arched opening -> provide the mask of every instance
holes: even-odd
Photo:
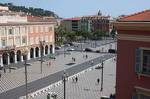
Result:
[[[53,45],[50,45],[50,54],[52,54]]]
[[[34,49],[32,47],[30,50],[30,58],[34,58]]]
[[[15,61],[15,55],[14,51],[12,51],[9,53],[10,63],[14,63]]]
[[[17,52],[17,60],[18,62],[21,61],[21,51],[19,49]]]
[[[48,53],[48,45],[46,45],[45,48],[45,55],[49,54]]]
[[[4,65],[8,65],[8,55],[5,51],[2,56],[3,62]]]
[[[35,50],[36,51],[36,55],[34,56],[39,57],[39,48],[37,46]]]

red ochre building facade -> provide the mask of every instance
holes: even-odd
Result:
[[[16,63],[20,62],[24,60],[22,55],[21,53],[22,49],[27,48],[28,48],[28,52],[27,59],[28,60],[35,58],[37,58],[41,56],[41,47],[40,43],[41,41],[44,42],[43,45],[43,50],[44,56],[46,55],[53,54],[54,52],[54,23],[52,22],[29,22],[25,23],[1,23],[0,26],[0,34],[1,32],[0,39],[1,42],[0,47],[0,64],[2,68],[4,65],[8,65],[12,63]]]
[[[117,44],[117,61],[116,80],[116,99],[150,99],[150,10],[147,10],[131,15],[125,17],[120,19],[116,22],[114,24],[118,34],[117,39],[118,37]]]

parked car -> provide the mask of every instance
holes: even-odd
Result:
[[[116,53],[116,50],[114,49],[109,49],[108,52],[111,53]]]
[[[108,96],[102,96],[101,99],[110,99],[110,97]]]
[[[96,50],[96,53],[100,53],[101,51],[100,50]]]
[[[71,46],[73,46],[75,45],[71,42],[67,43]]]
[[[68,48],[67,51],[74,51],[76,49],[70,48]]]
[[[63,46],[67,47],[70,47],[70,44],[66,44]]]
[[[84,51],[91,52],[94,50],[91,48],[85,48]]]
[[[62,47],[59,46],[55,46],[55,49],[58,50]]]

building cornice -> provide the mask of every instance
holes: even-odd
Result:
[[[141,35],[137,35],[125,34],[118,34],[117,37],[119,40],[124,40],[137,41],[150,42],[150,36]]]
[[[13,26],[26,25],[44,25],[51,24],[55,24],[55,22],[26,22],[24,23],[0,23],[0,26]]]
[[[117,22],[113,23],[116,29],[119,30],[133,30],[146,31],[150,31],[150,22]]]

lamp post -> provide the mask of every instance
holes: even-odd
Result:
[[[66,99],[66,81],[68,77],[68,72],[67,74],[65,70],[64,70],[62,79],[64,83],[64,99]]]
[[[26,46],[25,48],[23,48],[21,52],[22,52],[22,57],[23,55],[24,59],[25,64],[24,62],[25,68],[25,87],[26,95],[26,99],[28,99],[27,84],[27,63],[26,65],[27,61],[28,49]]]
[[[43,58],[43,48],[45,41],[40,41],[41,52],[40,50],[41,54],[41,72],[42,74],[42,70]]]
[[[101,61],[101,67],[102,65],[101,69],[102,67],[101,78],[101,90],[99,91],[103,91],[103,66],[104,64],[102,59]]]

